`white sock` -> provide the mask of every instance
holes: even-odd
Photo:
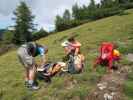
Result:
[[[33,82],[33,80],[29,80],[28,83],[31,85],[33,85],[34,80]]]

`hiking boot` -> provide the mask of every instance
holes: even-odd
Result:
[[[30,89],[33,90],[38,90],[39,89],[38,82],[36,80],[33,84],[29,84],[26,80],[25,82],[25,86]]]
[[[34,81],[33,85],[36,86],[38,86],[38,82],[36,81]]]

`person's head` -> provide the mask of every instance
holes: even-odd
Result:
[[[67,41],[71,42],[75,42],[75,38],[73,37],[71,37],[67,39],[69,40]]]
[[[115,42],[114,47],[115,50],[116,48],[117,50],[118,46]]]

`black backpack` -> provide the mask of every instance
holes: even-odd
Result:
[[[68,66],[68,72],[72,74],[74,74],[78,73],[75,68],[74,59],[74,55],[69,55]]]

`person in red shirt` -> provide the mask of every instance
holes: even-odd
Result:
[[[107,68],[109,72],[112,71],[113,63],[113,57],[114,59],[113,53],[114,47],[113,43],[105,42],[104,41],[101,45],[100,49],[99,52],[100,50],[100,55],[96,60],[93,67],[95,69],[97,65],[98,64],[107,65]]]

